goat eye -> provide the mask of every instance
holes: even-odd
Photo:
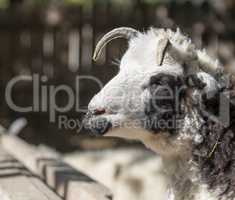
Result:
[[[149,84],[152,85],[154,84],[159,85],[166,85],[169,81],[169,75],[161,73],[160,73],[156,75],[155,75],[150,78],[150,80]]]
[[[183,84],[183,80],[180,79],[182,78],[175,76],[171,75],[162,73],[158,73],[160,74],[155,75],[150,78],[149,84],[150,86],[155,84],[158,85],[173,87],[182,85]]]
[[[151,85],[160,83],[159,82],[159,76],[152,76],[150,79],[149,85],[150,84]]]

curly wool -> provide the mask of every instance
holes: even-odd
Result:
[[[194,144],[193,151],[193,159],[198,165],[201,175],[203,181],[208,184],[209,188],[214,191],[219,188],[220,192],[219,196],[221,200],[225,195],[227,200],[233,200],[235,197],[235,106],[231,102],[230,107],[230,118],[231,122],[229,127],[225,128],[209,119],[205,119],[205,123],[201,128],[200,132],[203,138],[203,142],[200,144]],[[208,102],[208,108],[217,112],[216,110],[219,106],[218,98],[213,100],[215,102]],[[235,100],[235,96],[233,96],[231,100]]]

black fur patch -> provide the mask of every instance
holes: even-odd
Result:
[[[172,133],[177,130],[177,123],[178,125],[177,119],[181,119],[181,109],[180,105],[185,92],[184,81],[180,77],[162,73],[156,75],[151,77],[149,84],[148,90],[149,90],[151,96],[150,100],[146,104],[145,113],[147,117],[147,123],[145,124],[145,128],[149,129],[156,133],[163,130]]]

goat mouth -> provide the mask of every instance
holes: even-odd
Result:
[[[93,134],[99,136],[106,134],[112,127],[112,123],[104,116],[100,115],[102,116],[95,116],[91,117],[87,116],[84,118],[83,123],[84,128],[88,130]]]

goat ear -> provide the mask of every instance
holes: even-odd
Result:
[[[164,59],[167,48],[170,43],[168,38],[166,36],[162,38],[158,41],[158,45],[156,55],[156,59],[157,65],[162,65],[162,63]]]

